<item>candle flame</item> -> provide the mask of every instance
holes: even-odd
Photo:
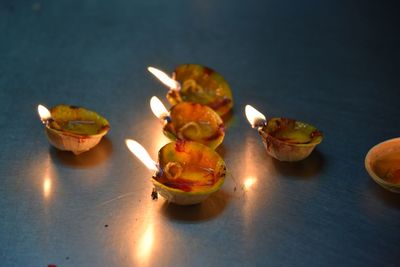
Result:
[[[125,141],[128,148],[147,168],[154,171],[158,171],[159,169],[156,163],[150,156],[144,147],[139,144],[139,143],[135,141],[130,139],[126,139]]]
[[[164,84],[170,88],[171,90],[175,90],[179,91],[180,89],[180,83],[168,76],[167,74],[160,70],[153,67],[147,67],[148,71],[151,73],[159,80]]]
[[[51,114],[49,110],[44,106],[42,105],[38,105],[38,111],[40,118],[42,121],[44,123],[51,118]]]
[[[245,111],[246,117],[249,122],[253,128],[262,126],[266,121],[266,117],[260,112],[250,105],[246,105],[245,107]]]
[[[163,119],[168,116],[169,113],[166,108],[163,104],[160,99],[155,96],[153,96],[150,101],[150,106],[153,113],[157,118],[162,119]]]

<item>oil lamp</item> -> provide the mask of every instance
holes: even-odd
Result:
[[[367,171],[374,181],[384,188],[388,190],[396,193],[400,193],[400,138],[393,138],[385,141],[376,145],[369,150],[365,158],[365,167]]]
[[[246,105],[245,110],[246,117],[253,128],[257,128],[268,154],[281,161],[288,161],[290,162],[302,160],[309,156],[315,147],[322,141],[323,137],[322,133],[318,129],[311,125],[297,120],[285,118],[272,118],[267,121],[264,115],[250,105]]]
[[[47,136],[50,143],[58,149],[72,152],[76,155],[89,150],[98,144],[103,136],[107,133],[110,127],[108,121],[104,118],[96,113],[85,108],[66,105],[59,105],[49,110],[42,105],[38,105],[38,112],[42,122],[44,123]]]
[[[203,104],[208,106],[217,112],[222,117],[227,114],[233,108],[233,100],[231,90],[228,84],[222,76],[213,70],[207,67],[195,64],[185,64],[177,67],[173,73],[172,78],[160,70],[152,67],[148,67],[148,70],[170,89],[167,95],[168,101],[173,105],[184,101]]]
[[[151,180],[157,192],[169,202],[181,205],[191,205],[201,203],[213,193],[219,190],[224,181],[226,170],[225,164],[222,158],[213,150],[206,146],[196,142],[184,141],[179,141],[168,143],[159,150],[158,157],[158,163],[151,159],[147,152],[140,144],[133,140],[127,139],[126,144],[130,151],[137,157],[138,157],[147,168],[155,172]]]
[[[213,110],[207,106],[196,103],[186,102],[182,102],[178,103],[171,108],[169,113],[158,97],[153,96],[151,99],[150,104],[152,110],[156,117],[163,121],[163,131],[166,136],[172,140],[185,140],[198,142],[208,146],[214,149],[222,143],[225,135],[225,130],[223,122],[219,115]]]

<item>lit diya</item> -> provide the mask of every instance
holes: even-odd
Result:
[[[49,110],[45,107],[39,104],[38,109],[39,116],[46,127],[46,132],[49,142],[55,147],[61,150],[70,151],[77,155],[81,153],[89,150],[98,144],[103,136],[107,133],[110,127],[108,121],[97,113],[81,107],[65,105],[59,105]]]
[[[374,181],[384,188],[393,192],[400,193],[400,138],[394,138],[381,143],[371,148],[367,154],[365,160],[365,166],[367,171]]]
[[[222,158],[213,150],[206,146],[196,142],[184,141],[178,141],[169,143],[162,147],[158,154],[158,164],[152,160],[148,153],[140,144],[133,140],[126,140],[126,144],[132,153],[142,161],[148,169],[155,171],[155,173],[151,180],[155,187],[155,190],[159,193],[169,202],[181,205],[188,205],[197,204],[205,200],[211,194],[219,190],[224,181],[226,170],[225,164]]]
[[[207,67],[195,64],[185,64],[177,67],[171,78],[163,72],[153,67],[149,67],[148,70],[162,82],[170,88],[167,98],[172,105],[182,102],[190,102],[203,104],[208,106],[217,112],[221,116],[225,115],[233,108],[233,101],[231,89],[228,84],[222,76],[213,70]]]
[[[299,161],[304,159],[310,155],[313,150],[323,139],[323,134],[318,129],[311,125],[300,121],[286,118],[272,118],[267,121],[264,115],[251,106],[246,104],[245,110],[246,116],[253,128],[257,128],[268,154],[281,161]]]
[[[157,97],[153,96],[151,99],[150,104],[152,110],[155,115],[164,122],[163,131],[166,136],[172,140],[185,140],[198,142],[208,146],[214,149],[222,143],[225,135],[224,125],[222,120],[216,112],[207,106],[196,103],[186,102],[181,102],[173,106],[169,112]]]

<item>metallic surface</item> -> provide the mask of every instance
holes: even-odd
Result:
[[[368,176],[363,164],[366,152],[375,144],[400,135],[400,104],[398,7],[395,2],[335,1],[156,1],[92,1],[16,1],[0,1],[0,117],[1,132],[0,175],[0,266],[213,266],[398,266],[400,241],[400,196],[382,189]],[[124,138],[133,138],[145,146],[154,158],[162,144],[167,142],[161,131],[161,126],[149,108],[150,97],[155,95],[165,100],[166,89],[146,71],[149,65],[171,72],[177,65],[190,62],[210,66],[223,75],[232,87],[235,101],[234,112],[229,120],[226,138],[218,151],[224,157],[230,173],[221,190],[200,205],[189,207],[170,206],[161,198],[156,201],[151,200],[150,173],[126,148]],[[111,129],[106,138],[93,150],[78,156],[57,150],[49,146],[36,111],[39,102],[50,107],[63,103],[84,106],[101,114],[110,121]],[[251,104],[269,117],[291,117],[313,124],[324,132],[325,138],[308,159],[298,163],[281,163],[268,156],[256,131],[250,128],[243,114],[244,104]]]

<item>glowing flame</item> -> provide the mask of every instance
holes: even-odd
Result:
[[[160,70],[153,67],[147,67],[148,71],[150,72],[158,79],[172,90],[180,90],[180,83],[176,81],[170,77],[165,73]]]
[[[150,101],[150,105],[151,109],[155,116],[159,118],[160,119],[164,119],[169,113],[163,104],[160,100],[160,99],[155,96],[153,96]]]
[[[245,110],[246,117],[249,122],[252,126],[253,128],[262,126],[266,121],[266,117],[260,112],[250,105],[246,105]]]
[[[247,177],[244,182],[243,184],[243,188],[244,190],[248,190],[250,188],[256,183],[257,179],[251,176],[249,177]]]
[[[142,146],[137,142],[133,140],[127,139],[125,141],[127,146],[132,153],[149,169],[154,171],[158,171],[159,169],[156,163],[150,156],[143,146]]]
[[[44,122],[45,122],[51,118],[51,114],[49,110],[44,106],[42,105],[38,105],[38,112],[41,119],[43,123]]]

